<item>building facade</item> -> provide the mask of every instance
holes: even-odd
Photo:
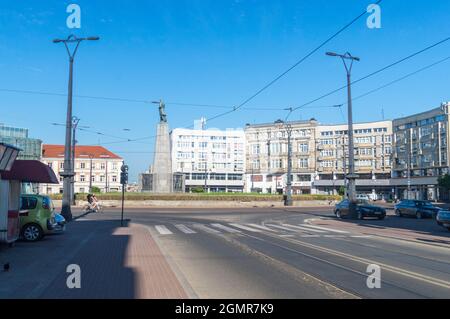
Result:
[[[345,185],[345,177],[348,160],[348,125],[320,125],[315,119],[308,121],[298,121],[285,124],[281,122],[255,125],[247,125],[245,130],[247,143],[246,191],[251,191],[265,193],[285,193],[287,178],[288,131],[291,130],[292,161],[292,188],[294,194],[337,194]],[[376,194],[383,196],[390,196],[392,192],[389,186],[389,180],[391,175],[392,131],[392,121],[387,121],[354,124],[355,160],[355,169],[359,177],[357,184],[357,192]]]
[[[245,135],[243,130],[228,130],[184,129],[178,128],[171,131],[172,172],[176,174],[183,174],[185,191],[188,192],[204,190],[208,192],[243,192],[244,188],[245,158]]]
[[[121,167],[123,164],[123,159],[105,148],[100,146],[75,146],[75,166],[74,189],[74,193],[88,193],[91,187],[98,187],[101,192],[118,192],[122,190],[120,179]],[[52,168],[60,182],[60,185],[54,185],[40,184],[40,194],[54,194],[63,192],[63,180],[59,173],[64,172],[64,145],[43,145],[42,160],[47,165]]]
[[[246,145],[246,192],[253,192],[275,194],[284,192],[286,185],[287,170],[288,136],[287,128],[282,122],[277,123],[272,123],[249,125],[245,127]],[[292,131],[291,135],[292,155],[292,172],[293,170],[292,188],[294,194],[305,193],[311,193],[313,177],[315,170],[314,164],[315,160],[314,143],[318,123],[314,120],[309,121],[298,121],[289,123]]]
[[[21,149],[18,158],[20,160],[40,160],[42,151],[42,141],[38,139],[28,138],[28,129],[8,126],[0,123],[0,142],[12,145],[17,147]]]
[[[445,192],[439,193],[438,182],[438,177],[449,173],[449,162],[450,150],[448,145],[449,137],[449,109],[450,103],[447,102],[436,108],[429,111],[393,120],[395,146],[392,178],[392,185],[396,191],[396,196],[399,198],[422,199],[433,200],[441,199],[448,200],[448,198],[442,198]]]
[[[370,195],[372,199],[387,198],[393,197],[392,190],[390,186],[390,182],[392,166],[392,150],[393,146],[392,129],[392,121],[377,121],[379,122],[357,123],[353,124],[354,144],[354,158],[355,172],[358,176],[356,183],[356,188],[359,193]],[[315,181],[313,185],[316,193],[323,194],[335,194],[345,187],[345,176],[348,172],[348,163],[349,159],[348,144],[348,125],[344,124],[342,125],[319,125],[317,130],[315,145],[317,157]]]

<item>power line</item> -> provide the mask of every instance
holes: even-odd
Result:
[[[450,36],[444,39],[429,46],[403,58],[369,74],[361,78],[356,80],[351,83],[352,85],[367,79],[386,70],[403,62],[412,58],[433,48],[450,40]],[[294,111],[298,109],[316,102],[324,98],[334,94],[348,87],[345,85],[341,87],[312,100],[297,107]]]
[[[303,57],[293,65],[279,75],[274,79],[257,91],[252,95],[232,110],[218,114],[208,119],[207,118],[208,122],[227,115],[232,113],[243,107],[243,106],[247,104],[270,87],[306,60],[340,34],[352,25],[367,13],[366,8],[364,11],[327,39]],[[378,4],[382,2],[382,0],[378,0],[375,4]]]

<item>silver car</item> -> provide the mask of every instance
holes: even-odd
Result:
[[[440,210],[437,215],[436,218],[438,225],[442,226],[450,230],[450,211],[448,210]]]

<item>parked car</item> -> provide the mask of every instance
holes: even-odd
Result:
[[[366,201],[362,200],[358,200],[356,207],[356,219],[362,219],[368,217],[375,217],[381,220],[386,217],[386,211],[384,208],[370,204]],[[346,199],[335,205],[334,214],[339,218],[344,218],[349,217],[349,210],[350,200]]]
[[[56,220],[56,214],[54,211],[53,201],[47,196],[37,195],[21,195],[21,208],[20,221],[21,237],[27,241],[37,241],[41,239],[46,235],[54,232],[61,231],[61,227],[58,227],[58,224]],[[58,216],[58,221],[63,221],[59,218]]]
[[[371,198],[366,194],[357,194],[356,197],[357,200],[360,201],[369,201]]]
[[[440,210],[437,215],[436,218],[438,225],[442,226],[446,228],[450,231],[450,211],[448,210]]]
[[[433,205],[428,201],[420,200],[404,200],[394,206],[395,214],[400,217],[407,216],[412,216],[418,219],[425,218],[434,218],[440,210],[440,208]]]

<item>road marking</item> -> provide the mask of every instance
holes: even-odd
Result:
[[[325,231],[312,229],[307,228],[300,226],[293,225],[287,224],[282,224],[283,226],[292,228],[304,231],[310,232],[325,233]]]
[[[323,235],[323,237],[330,238],[344,238],[348,236],[344,235]]]
[[[215,223],[210,225],[217,228],[218,228],[231,233],[240,233],[242,232],[236,229],[232,228],[231,228],[221,224]]]
[[[261,232],[261,230],[248,227],[248,226],[241,225],[239,224],[231,223],[228,225],[230,225],[234,227],[249,231],[254,232]]]
[[[317,238],[321,236],[322,235],[300,235],[300,237],[305,238]]]
[[[296,235],[288,234],[281,234],[278,236],[286,238],[294,237]]]
[[[215,229],[210,228],[202,224],[194,224],[194,228],[195,227],[204,231],[208,233],[215,234],[220,234],[221,232]]]
[[[156,230],[162,235],[167,235],[174,234],[165,226],[161,225],[157,225],[156,227],[155,225]]]
[[[332,228],[321,227],[317,226],[309,225],[304,224],[304,227],[312,228],[326,231],[340,233],[344,234],[348,234],[350,232],[340,230],[330,229]]]
[[[194,234],[197,232],[193,230],[182,224],[176,224],[178,225],[173,225],[182,232],[186,234]]]
[[[252,223],[248,224],[246,224],[252,227],[258,228],[264,230],[269,231],[276,232],[276,231],[267,227],[266,226]]]
[[[374,236],[368,235],[353,235],[349,237],[356,238],[371,238]]]

